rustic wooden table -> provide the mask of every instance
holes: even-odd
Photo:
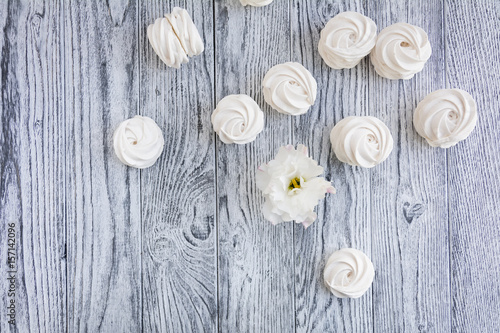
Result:
[[[264,8],[243,8],[238,0],[194,1],[61,1],[12,0],[0,2],[1,162],[0,208],[1,278],[0,331],[25,332],[202,332],[402,332],[498,332],[500,328],[500,100],[500,1],[306,0],[278,0]],[[372,18],[380,29],[399,21],[421,26],[428,34],[434,51],[423,71],[408,81],[393,81],[377,76],[368,58],[351,70],[332,70],[324,64],[317,50],[320,31],[331,17],[344,10],[355,10]],[[305,143],[338,190],[318,205],[318,220],[308,229],[290,223],[274,226],[264,220],[259,209],[264,200],[255,183],[256,167],[272,158],[280,145]],[[431,91],[452,86],[469,91],[479,104],[479,122],[469,139],[447,150],[430,147],[413,129],[412,117],[416,104]],[[349,115],[375,115],[389,126],[396,144],[388,160],[371,170],[341,164],[332,153],[328,134],[336,122]],[[166,67],[149,47],[146,26],[177,5],[188,9],[205,42],[205,52],[178,70]],[[260,83],[270,66],[292,60],[302,63],[318,80],[318,100],[308,114],[293,118],[273,111],[264,101]],[[166,146],[159,162],[143,171],[123,166],[112,152],[112,133],[120,121],[140,113],[155,119],[164,131]],[[255,142],[243,146],[222,144],[211,129],[210,115],[219,99],[232,93],[246,93],[255,99],[265,112],[266,127]],[[377,272],[370,291],[358,300],[336,299],[322,284],[322,272],[326,257],[341,247],[356,247],[369,255]],[[14,272],[9,266],[8,238],[16,238]],[[10,299],[15,299],[15,326],[8,324]]]

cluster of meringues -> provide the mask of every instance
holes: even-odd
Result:
[[[318,49],[321,56],[327,65],[335,69],[351,68],[357,65],[368,54],[376,72],[381,76],[390,79],[410,79],[417,73],[421,71],[432,52],[428,37],[422,28],[405,23],[397,23],[385,28],[377,35],[377,28],[372,19],[355,12],[343,12],[331,19],[322,31]],[[477,121],[477,108],[474,99],[465,91],[458,89],[442,89],[429,94],[419,103],[414,113],[413,122],[418,133],[427,140],[432,147],[448,148],[465,139],[473,130]],[[341,162],[368,168],[379,164],[389,156],[393,146],[393,139],[386,125],[375,117],[347,117],[339,122],[333,129],[330,137],[334,152]]]
[[[431,47],[427,35],[421,28],[404,23],[398,23],[383,29],[377,37],[377,27],[371,19],[354,12],[344,12],[331,19],[322,30],[318,50],[327,65],[335,69],[352,68],[369,54],[377,74],[389,79],[409,79],[422,70],[431,53]],[[451,147],[467,137],[474,129],[477,119],[476,102],[467,92],[457,89],[443,89],[431,93],[420,102],[415,110],[413,122],[418,133],[426,139],[431,146],[444,148]],[[357,117],[351,116],[341,120],[332,129],[330,138],[333,150],[340,161],[353,165],[370,168],[386,160],[393,148],[393,139],[387,126],[376,117]],[[298,116],[306,113],[316,100],[317,88],[316,80],[304,66],[294,61],[273,66],[264,77],[262,87],[265,100],[273,109],[284,114]],[[147,32],[150,43],[156,53],[167,66],[178,68],[192,57],[203,52],[204,46],[200,35],[187,11],[180,8],[174,8],[172,12],[149,26]],[[115,154],[124,164],[143,169],[152,166],[163,151],[164,141],[160,127],[149,117],[136,116],[121,123],[115,131],[113,137]],[[249,95],[227,95],[218,104],[211,117],[214,130],[223,143],[245,144],[255,140],[264,127],[264,114],[257,103]],[[371,286],[375,273],[372,261],[362,252],[352,248],[344,248],[333,253],[327,260],[323,274],[325,284],[335,296],[354,298],[362,296]],[[273,0],[240,0],[242,4],[260,7],[270,4]],[[321,187],[327,183],[333,194],[335,189],[322,179]],[[283,217],[273,212],[274,216],[280,221]],[[314,177],[306,180],[313,182],[319,180]],[[306,179],[296,178],[305,183]]]
[[[421,28],[405,23],[397,23],[382,30],[378,36],[376,24],[369,18],[355,12],[343,12],[332,18],[322,30],[318,48],[319,53],[327,65],[335,69],[352,68],[369,54],[377,74],[390,79],[409,79],[422,70],[431,53],[431,47],[426,33]],[[443,89],[431,93],[420,102],[415,110],[413,122],[418,133],[426,139],[431,146],[447,148],[466,138],[473,130],[477,121],[477,108],[474,99],[465,91],[458,89]],[[340,161],[356,166],[371,168],[387,159],[393,148],[393,138],[387,126],[377,118],[368,116],[364,117],[350,116],[337,123],[332,130],[330,137],[333,150]],[[317,88],[316,80],[304,66],[294,61],[273,66],[265,75],[262,85],[265,101],[280,113],[297,116],[306,113],[316,100]],[[172,12],[157,20],[147,28],[148,38],[155,52],[167,66],[178,68],[191,57],[202,53],[204,49],[203,41],[187,10],[175,7]],[[225,96],[218,104],[211,117],[214,130],[224,143],[244,144],[253,141],[264,128],[264,114],[257,103],[247,94]],[[163,150],[163,134],[154,121],[147,117],[136,116],[121,123],[114,134],[114,146],[116,154],[123,163],[138,168],[145,168],[153,165]],[[242,0],[242,5],[263,6],[273,1]]]

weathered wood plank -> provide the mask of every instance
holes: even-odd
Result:
[[[500,19],[500,2],[483,0],[478,2],[446,1],[446,32],[447,87],[467,90],[475,99],[478,106],[478,123],[469,138],[448,150],[450,230],[452,255],[451,259],[452,295],[452,331],[463,332],[481,331],[486,332],[500,332],[500,265],[498,259],[500,255],[500,212],[498,204],[500,200],[500,157],[499,153],[500,131],[500,61],[500,37],[499,33]]]
[[[63,156],[67,164],[66,173],[68,226],[68,331],[74,332],[85,331],[140,331],[142,314],[141,307],[141,257],[140,174],[138,170],[124,166],[115,156],[112,146],[113,131],[121,121],[137,114],[138,96],[138,55],[137,8],[135,2],[109,2],[110,6],[101,1],[64,1],[65,31],[65,83],[66,135],[73,140],[66,147]]]
[[[152,167],[142,171],[143,263],[143,328],[149,332],[209,332],[217,329],[217,265],[215,210],[215,158],[213,134],[209,117],[214,107],[213,94],[214,85],[213,4],[208,1],[172,1],[167,4],[163,1],[142,1],[140,9],[140,68],[141,94],[140,113],[155,119],[164,132],[165,149],[157,163]],[[204,41],[205,51],[199,56],[194,57],[179,69],[169,68],[157,57],[147,39],[147,26],[157,18],[171,11],[176,6],[185,8],[190,14]]]
[[[229,331],[499,331],[500,268],[499,185],[500,86],[498,78],[500,4],[485,0],[473,3],[448,0],[445,10],[441,1],[420,2],[406,1],[277,1],[264,8],[243,8],[238,1],[160,1],[56,2],[26,1],[0,3],[0,113],[0,258],[5,264],[8,223],[17,223],[17,327],[8,326],[5,310],[0,312],[0,331]],[[317,53],[319,34],[327,20],[343,10],[354,10],[372,17],[380,29],[400,21],[419,25],[429,33],[434,54],[422,72],[410,81],[391,81],[377,76],[367,58],[355,69],[339,71],[328,68]],[[279,145],[305,143],[338,189],[318,207],[318,220],[307,230],[288,224],[274,227],[264,220],[259,209],[264,200],[255,185],[255,168],[274,156]],[[416,104],[431,91],[447,86],[469,90],[480,106],[478,127],[466,141],[448,150],[432,148],[414,131],[411,120]],[[330,150],[329,133],[334,124],[347,115],[375,115],[384,121],[392,131],[396,144],[390,159],[370,171],[341,164]],[[188,9],[205,40],[206,52],[178,70],[165,68],[147,42],[146,26],[177,5]],[[295,118],[275,113],[263,100],[260,82],[270,66],[291,60],[304,64],[318,80],[318,100],[308,114]],[[166,149],[156,166],[141,172],[121,165],[112,153],[111,136],[119,122],[138,113],[154,118],[165,131]],[[226,145],[214,138],[209,117],[217,101],[231,93],[246,93],[255,98],[266,112],[266,128],[255,142],[244,146]],[[367,252],[375,264],[376,275],[372,289],[359,300],[338,300],[327,292],[322,281],[323,264],[330,253],[348,245]],[[7,283],[1,283],[0,296],[7,306]],[[6,276],[7,265],[0,265],[0,276]]]
[[[450,331],[449,255],[446,179],[446,152],[429,146],[414,130],[412,122],[413,112],[418,102],[430,92],[444,87],[445,65],[443,30],[443,4],[441,0],[427,1],[393,1],[383,2],[374,0],[367,2],[367,13],[376,23],[379,30],[398,22],[406,22],[423,28],[428,33],[433,53],[423,70],[410,80],[393,81],[381,77],[370,67],[369,94],[368,98],[370,114],[379,118],[387,124],[394,138],[394,150],[386,161],[372,170],[371,181],[372,258],[376,269],[376,274],[373,286],[373,301],[374,329],[379,332],[398,331]]]
[[[248,94],[264,109],[266,126],[254,142],[244,145],[226,145],[217,138],[217,166],[219,257],[219,323],[221,332],[294,332],[293,227],[290,223],[274,226],[264,220],[261,211],[263,198],[255,183],[255,176],[257,167],[273,158],[279,147],[290,143],[290,117],[276,112],[264,102],[261,85],[262,80],[269,67],[290,60],[289,5],[287,1],[276,1],[265,7],[244,7],[237,1],[215,1],[216,37],[216,102],[230,94]]]
[[[2,300],[2,310],[0,314],[0,332],[13,331],[66,331],[66,280],[65,235],[66,207],[64,203],[66,192],[65,175],[66,166],[65,146],[71,142],[66,133],[65,113],[63,101],[63,58],[62,7],[60,3],[47,3],[32,1],[5,1],[0,4],[0,50],[0,80],[1,84],[0,105],[1,114],[0,157],[0,248],[2,282],[0,288]],[[14,252],[17,261],[15,269],[15,297],[11,293],[6,271],[12,271],[7,265],[7,231],[10,223],[15,223],[16,243]],[[15,298],[16,306],[16,326],[8,324],[7,306]]]
[[[312,72],[318,83],[318,94],[316,103],[307,114],[294,119],[294,143],[304,143],[309,147],[311,154],[325,169],[326,178],[332,181],[337,190],[337,195],[327,195],[324,201],[317,207],[318,220],[305,231],[299,224],[295,228],[295,249],[296,265],[295,269],[297,332],[367,332],[372,330],[372,303],[371,290],[358,300],[338,299],[330,293],[323,283],[323,269],[329,255],[340,248],[353,246],[371,256],[370,183],[370,170],[352,167],[337,160],[332,150],[329,138],[330,132],[335,123],[348,116],[362,116],[372,114],[368,108],[368,62],[367,58],[352,70],[334,70],[327,66],[318,53],[318,44],[321,30],[331,18],[341,12],[349,10],[363,13],[364,9],[359,2],[316,1],[306,2],[295,0],[291,10],[293,60],[301,63]]]

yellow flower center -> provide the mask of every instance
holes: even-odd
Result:
[[[289,190],[292,190],[296,188],[301,188],[300,182],[300,178],[296,177],[292,179],[289,185]]]

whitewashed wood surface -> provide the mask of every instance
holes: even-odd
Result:
[[[500,0],[434,0],[276,0],[265,8],[242,7],[238,0],[143,0],[73,1],[12,0],[0,2],[0,224],[0,332],[500,332]],[[377,76],[368,58],[351,70],[334,70],[325,65],[317,51],[320,31],[331,17],[351,9],[373,18],[379,29],[403,21],[422,27],[428,34],[434,51],[423,71],[408,81],[392,81]],[[305,143],[338,190],[318,205],[318,220],[306,230],[295,224],[270,225],[259,211],[264,199],[255,184],[256,167],[272,158],[280,145]],[[475,97],[479,108],[479,124],[467,140],[448,150],[432,148],[415,132],[411,120],[416,104],[431,91],[447,87],[467,90]],[[389,126],[396,144],[388,160],[371,170],[341,164],[330,149],[329,132],[336,122],[349,115],[375,115]],[[188,9],[205,42],[205,52],[178,70],[166,67],[148,46],[146,26],[176,6]],[[287,61],[298,61],[311,71],[318,82],[318,100],[307,114],[296,118],[276,113],[264,101],[260,83],[269,67]],[[155,166],[141,171],[123,166],[113,154],[112,133],[120,121],[138,114],[153,117],[164,131],[166,148]],[[265,112],[267,126],[255,142],[242,146],[224,144],[212,133],[210,114],[221,97],[243,92],[253,97]],[[360,300],[337,299],[326,290],[321,277],[326,257],[341,247],[354,247],[367,253],[377,269],[372,288]],[[16,223],[17,258],[16,295],[16,326],[7,323],[7,224]]]

